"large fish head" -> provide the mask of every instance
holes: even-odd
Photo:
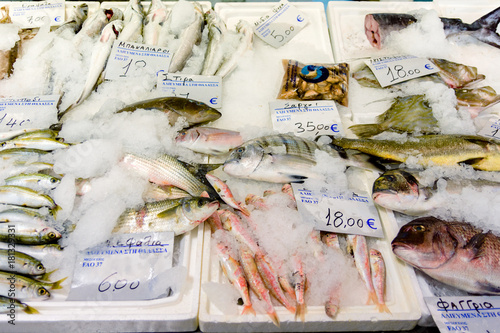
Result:
[[[201,197],[196,197],[183,200],[182,206],[182,210],[185,217],[190,221],[192,225],[198,225],[204,221],[216,211],[219,207],[219,202],[215,200],[209,198]]]
[[[195,128],[190,128],[192,129],[181,130],[176,137],[175,140],[176,143],[184,147],[188,147],[199,139],[200,135],[201,135],[199,131]]]
[[[232,151],[229,157],[224,164],[223,169],[228,174],[233,176],[242,178],[246,178],[250,175],[256,170],[263,159],[264,155],[263,149],[260,146],[253,144],[241,146]]]
[[[41,262],[36,262],[30,269],[30,274],[34,276],[38,276],[44,274],[45,274],[46,270],[44,266]]]
[[[458,244],[456,239],[451,236],[444,222],[434,217],[422,217],[414,220],[403,226],[400,230],[398,234],[391,243],[394,254],[402,260],[420,269],[434,269],[440,267],[450,259],[455,253]]]
[[[39,234],[42,241],[44,241],[44,243],[53,243],[55,242],[62,237],[61,233],[60,233],[56,230],[55,229],[50,227],[45,227],[47,228],[42,229]]]
[[[410,207],[419,200],[419,184],[416,178],[411,174],[403,170],[391,170],[384,173],[374,181],[372,192],[372,197],[375,203],[386,208],[398,211]]]

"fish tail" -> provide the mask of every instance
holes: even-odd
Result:
[[[55,205],[56,206],[51,209],[50,210],[50,211],[52,214],[55,220],[57,217],[58,212],[63,208],[59,207],[61,206]]]
[[[298,316],[300,318],[302,322],[305,322],[305,314],[307,310],[306,308],[306,304],[304,303],[297,303],[296,308],[295,315],[295,319],[296,321]]]
[[[356,135],[361,138],[368,138],[376,135],[382,132],[383,131],[380,126],[379,124],[361,124],[357,125],[353,125],[348,128]]]
[[[368,297],[367,304],[379,304],[378,301],[378,297],[377,299],[376,292],[374,291],[370,291]]]
[[[256,315],[256,313],[251,304],[247,304],[249,305],[245,305],[241,313],[242,315],[245,314],[251,314]]]
[[[379,304],[381,303],[377,304],[377,309],[380,313],[385,312],[391,314],[392,314],[391,312],[385,303]]]
[[[39,311],[32,307],[28,305],[26,305],[26,306],[23,310],[25,313],[30,314],[39,314]]]
[[[62,282],[63,282],[68,278],[66,277],[53,283],[51,287],[52,290],[57,289],[62,289],[63,287],[61,286]]]
[[[57,269],[53,270],[54,271],[44,273],[39,279],[38,277],[38,280],[45,281],[50,281],[50,277],[53,273],[57,271]]]
[[[500,6],[480,18],[472,23],[470,27],[474,29],[472,36],[477,39],[483,42],[495,47],[500,48],[500,35],[496,31],[497,27],[500,23]]]
[[[270,317],[272,321],[275,326],[280,327],[280,323],[279,318],[277,315],[276,311],[273,309],[272,311],[268,312],[267,313],[269,317]]]
[[[248,217],[250,216],[250,211],[240,203],[239,205],[239,209],[241,213]]]

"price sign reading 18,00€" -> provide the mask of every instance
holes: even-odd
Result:
[[[439,70],[432,62],[424,58],[419,58],[412,56],[395,56],[391,57],[385,57],[366,60],[365,62],[372,71],[376,77],[381,86],[384,87],[419,77],[424,76],[438,72]]]

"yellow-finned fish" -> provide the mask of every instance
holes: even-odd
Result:
[[[36,208],[48,207],[54,217],[56,217],[60,207],[56,204],[52,198],[47,195],[38,192],[26,187],[10,185],[0,186],[0,203],[21,206]]]
[[[14,297],[20,300],[46,300],[50,298],[50,292],[44,287],[42,283],[36,280],[20,275],[13,273],[0,271],[0,295],[6,295],[10,297]],[[9,290],[15,290],[13,292]]]

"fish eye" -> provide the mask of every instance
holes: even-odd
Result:
[[[197,205],[199,208],[203,207],[204,205],[204,200],[200,200],[202,199],[198,200]]]
[[[396,177],[392,175],[386,175],[385,177],[388,181],[392,182],[396,181]]]
[[[0,145],[2,147],[4,147],[7,143],[6,142],[2,142]]]
[[[244,148],[242,147],[239,148],[235,151],[238,153],[243,153],[244,152]]]
[[[53,232],[49,232],[48,235],[48,237],[52,239],[56,238],[56,234]]]
[[[51,183],[55,183],[59,180],[55,178],[51,178],[50,181]]]
[[[39,295],[37,296],[43,296],[48,295],[48,291],[45,288],[41,287],[38,290],[37,294]]]
[[[38,270],[43,270],[44,268],[43,263],[42,265],[41,263],[37,265],[36,268]]]
[[[413,229],[415,231],[419,232],[423,232],[427,229],[422,225],[416,225],[418,226],[414,226]]]

